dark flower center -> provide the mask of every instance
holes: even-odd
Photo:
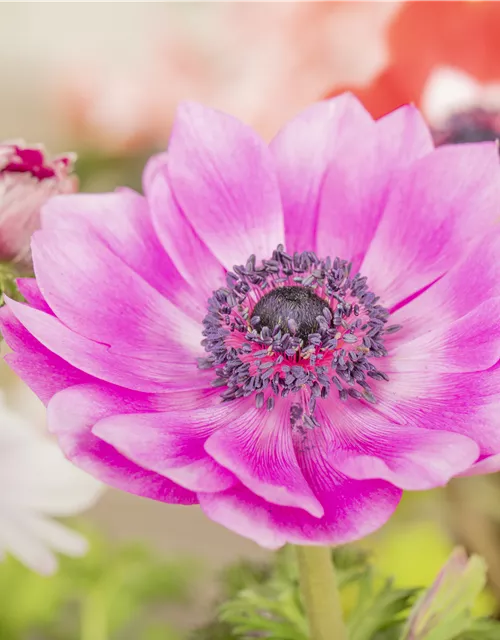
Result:
[[[308,336],[318,331],[319,327],[318,317],[324,318],[323,313],[325,309],[331,312],[328,302],[317,295],[309,288],[297,286],[283,286],[272,290],[261,298],[253,308],[250,323],[258,332],[264,327],[273,328],[277,326],[284,333],[289,333],[296,336],[306,342]]]
[[[500,138],[500,113],[479,108],[453,114],[442,128],[438,129],[433,132],[434,140],[437,146],[444,144],[456,144],[495,141]]]
[[[227,275],[227,286],[217,290],[209,300],[204,325],[202,344],[208,354],[198,362],[199,369],[213,369],[215,374],[213,385],[221,388],[221,397],[225,402],[254,395],[256,406],[271,411],[277,402],[293,393],[294,398],[290,405],[290,425],[301,429],[312,428],[318,424],[314,414],[317,400],[325,399],[334,391],[342,401],[352,398],[371,403],[377,402],[369,381],[386,381],[388,376],[376,367],[373,360],[388,355],[383,343],[384,335],[398,331],[399,326],[386,326],[389,313],[368,288],[367,279],[359,274],[351,275],[351,263],[339,258],[320,259],[311,251],[289,255],[280,244],[270,259],[258,263],[252,255],[244,265],[237,265]]]

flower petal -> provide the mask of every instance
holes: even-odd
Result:
[[[474,464],[460,475],[465,476],[484,475],[492,473],[497,473],[500,469],[500,454],[497,454],[489,456],[483,458]]]
[[[500,298],[500,236],[489,233],[475,243],[469,252],[437,282],[416,298],[391,315],[391,323],[401,325],[401,330],[396,333],[391,341],[399,343],[408,341],[436,327],[445,326],[462,317],[478,306],[492,298]]]
[[[106,417],[127,411],[131,413],[155,409],[158,399],[145,394],[136,393],[121,389],[94,385],[80,385],[59,392],[49,402],[47,415],[49,428],[58,438],[59,443],[66,456],[77,466],[105,483],[127,492],[165,502],[180,504],[192,504],[196,502],[196,495],[164,477],[138,466],[92,433],[93,426],[100,420]]]
[[[205,445],[206,451],[219,463],[233,472],[245,486],[263,498],[275,504],[304,509],[319,519],[324,513],[323,509],[303,476],[296,459],[289,420],[289,404],[284,402],[279,403],[272,413],[256,408],[254,403],[243,412],[209,437]]]
[[[37,232],[32,239],[32,251],[39,287],[52,310],[68,327],[89,339],[108,344],[111,351],[118,353],[140,354],[141,358],[148,358],[171,363],[193,360],[204,353],[200,344],[201,334],[201,325],[189,318],[118,258],[92,234],[85,236],[71,234],[66,231],[54,230]]]
[[[37,282],[35,278],[18,278],[16,282],[18,290],[30,305],[38,309],[47,313],[53,314],[53,313],[43,296],[40,290]]]
[[[38,538],[36,528],[33,532],[33,524],[26,512],[7,508],[2,510],[2,515],[0,527],[0,558],[6,550],[32,570],[44,575],[51,575],[57,570],[57,559],[47,544]]]
[[[359,136],[375,127],[372,119],[356,98],[348,93],[335,99],[321,102],[310,106],[284,127],[270,143],[270,148],[276,164],[285,220],[286,247],[288,252],[316,250],[316,235],[318,211],[322,186],[330,164],[337,156],[340,161],[341,149],[348,151],[352,132],[359,132]]]
[[[42,210],[42,226],[44,230],[56,230],[65,231],[84,238],[96,239],[152,287],[177,306],[199,321],[203,319],[203,299],[199,300],[196,289],[190,287],[182,277],[159,241],[152,224],[147,199],[131,190],[123,188],[112,193],[98,194],[79,194],[52,198]]]
[[[371,289],[379,295],[384,306],[394,307],[441,277],[463,254],[472,238],[482,233],[498,219],[500,207],[500,171],[497,146],[493,143],[478,143],[440,148],[414,163],[409,170],[403,173],[391,191],[385,211],[362,266],[363,275],[367,276]]]
[[[7,300],[8,306],[16,318],[27,331],[22,334],[22,338],[29,341],[19,345],[22,351],[39,352],[38,341],[47,349],[64,360],[75,368],[100,379],[132,389],[147,391],[164,391],[171,387],[178,388],[208,387],[210,383],[209,372],[198,371],[195,362],[172,365],[156,360],[149,360],[124,353],[115,353],[106,345],[89,340],[69,329],[52,315],[12,300]],[[66,375],[70,371],[62,371],[61,375]],[[50,359],[46,364],[50,366]],[[23,352],[20,357],[25,357]]]
[[[495,365],[500,359],[500,297],[486,301],[463,317],[448,325],[440,326],[412,340],[398,345],[389,352],[390,360],[389,369],[395,371],[420,371],[429,368],[433,371],[460,372],[482,371]]]
[[[238,410],[238,403],[232,403],[227,405],[215,404],[219,397],[213,393],[207,396],[206,409],[200,409],[203,403],[197,402],[194,411],[173,411],[158,413],[115,415],[100,421],[93,427],[93,433],[142,467],[174,480],[186,488],[194,491],[213,492],[224,490],[238,483],[235,477],[211,458],[205,451],[203,446],[207,438]]]
[[[225,285],[225,270],[219,262],[201,240],[174,200],[168,179],[166,166],[162,173],[158,173],[156,177],[151,183],[147,194],[154,226],[163,245],[184,278],[193,288],[202,302],[203,312],[206,313],[206,302],[215,290]]]
[[[219,493],[198,493],[199,504],[209,518],[242,536],[252,539],[260,545],[274,550],[287,543],[311,545],[338,545],[353,541],[367,535],[380,527],[390,518],[402,495],[402,491],[382,481],[354,481],[339,477],[338,483],[330,488],[323,496],[325,508],[325,514],[320,520],[300,509],[271,504],[241,485]]]
[[[61,358],[47,349],[31,335],[19,321],[8,307],[4,306],[0,311],[0,326],[3,337],[14,353],[9,353],[4,357],[10,367],[14,370],[42,401],[45,405],[55,393],[69,386],[90,382],[95,379],[71,365]]]
[[[425,156],[434,150],[433,140],[429,128],[419,110],[412,105],[404,105],[385,115],[376,122],[377,129],[378,147],[380,154],[380,160],[385,170],[390,172],[393,176],[400,171],[408,169],[416,160]]]
[[[486,371],[469,373],[441,373],[426,366],[419,371],[389,372],[389,383],[373,381],[371,385],[375,396],[378,400],[376,407],[377,413],[384,415],[393,423],[397,423],[404,428],[420,427],[424,429],[436,429],[456,432],[471,438],[478,444],[482,455],[489,455],[500,451],[500,433],[498,417],[500,409],[500,365]]]
[[[470,466],[479,456],[479,448],[473,440],[463,435],[449,431],[427,430],[411,424],[399,425],[380,415],[370,407],[358,402],[339,403],[337,399],[331,399],[319,409],[318,419],[322,426],[322,439],[314,433],[307,433],[303,444],[304,456],[311,474],[320,480],[324,469],[328,469],[326,462],[310,464],[319,454],[310,452],[323,451],[323,459],[340,473],[357,480],[384,480],[401,489],[412,490],[423,490],[446,484],[451,478]]]
[[[429,131],[416,109],[407,106],[392,113],[375,123],[371,120],[363,126],[353,122],[353,128],[341,133],[336,144],[336,152],[329,165],[324,181],[317,224],[317,251],[320,256],[338,256],[352,262],[354,273],[358,270],[377,229],[393,183],[397,176],[418,158],[432,151],[433,147]]]
[[[248,127],[232,117],[193,103],[184,103],[178,110],[169,145],[169,170],[173,192],[181,208],[196,232],[211,251],[228,270],[235,264],[244,263],[251,254],[256,254],[260,259],[270,257],[277,245],[284,242],[284,230],[279,189],[272,158],[264,142]]]

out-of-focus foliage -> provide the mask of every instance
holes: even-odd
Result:
[[[346,617],[350,640],[492,640],[500,638],[500,623],[493,620],[472,618],[472,606],[483,589],[486,579],[485,563],[475,556],[450,578],[447,572],[447,564],[434,584],[426,591],[421,588],[399,588],[394,581],[375,568],[368,553],[355,547],[343,547],[331,553],[338,577],[344,611]],[[287,548],[277,555],[274,567],[254,566],[247,563],[234,566],[222,576],[222,596],[217,619],[192,634],[189,640],[249,640],[253,638],[266,638],[270,640],[308,640],[307,624],[301,602],[297,567],[293,548]],[[414,620],[425,617],[425,624],[415,628]],[[422,613],[422,602],[429,606]],[[449,577],[443,582],[442,573]]]
[[[0,263],[0,306],[4,305],[4,295],[19,301],[25,301],[19,292],[16,285],[16,278],[20,276],[16,271],[14,266],[12,265]]]
[[[142,191],[141,177],[144,168],[149,158],[155,151],[151,150],[151,152],[139,155],[127,156],[111,156],[87,151],[79,153],[75,169],[80,181],[80,192],[98,192],[113,191],[117,185],[129,187],[140,192]]]
[[[416,604],[408,620],[402,635],[402,640],[452,640],[466,633],[473,634],[477,631],[475,627],[472,615],[472,608],[476,599],[484,588],[486,581],[486,565],[483,559],[477,556],[472,556],[469,560],[463,549],[457,547],[431,586],[422,596]],[[479,621],[475,624],[480,630],[487,631],[487,624],[499,634],[500,626],[496,623],[491,623],[487,621]]]
[[[90,534],[91,550],[84,559],[62,558],[59,572],[49,579],[33,573],[11,558],[0,565],[0,639],[9,640],[179,640],[179,634],[166,622],[169,604],[178,605],[188,603],[196,572],[195,564],[185,559],[166,561],[141,544],[111,545],[95,534]]]

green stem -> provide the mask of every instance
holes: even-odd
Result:
[[[297,546],[301,590],[304,604],[309,624],[310,640],[347,640],[347,633],[342,616],[340,597],[331,556],[331,551],[328,547],[304,546]]]
[[[80,640],[107,640],[107,621],[106,602],[104,590],[97,585],[89,592],[83,600],[81,607],[81,631]]]

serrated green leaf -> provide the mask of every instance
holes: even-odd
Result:
[[[375,580],[371,579],[371,589],[361,589],[357,604],[348,621],[349,640],[372,640],[376,634],[399,625],[403,617],[408,613],[418,594],[419,589],[396,589],[390,580],[385,582],[379,589],[374,588]]]

